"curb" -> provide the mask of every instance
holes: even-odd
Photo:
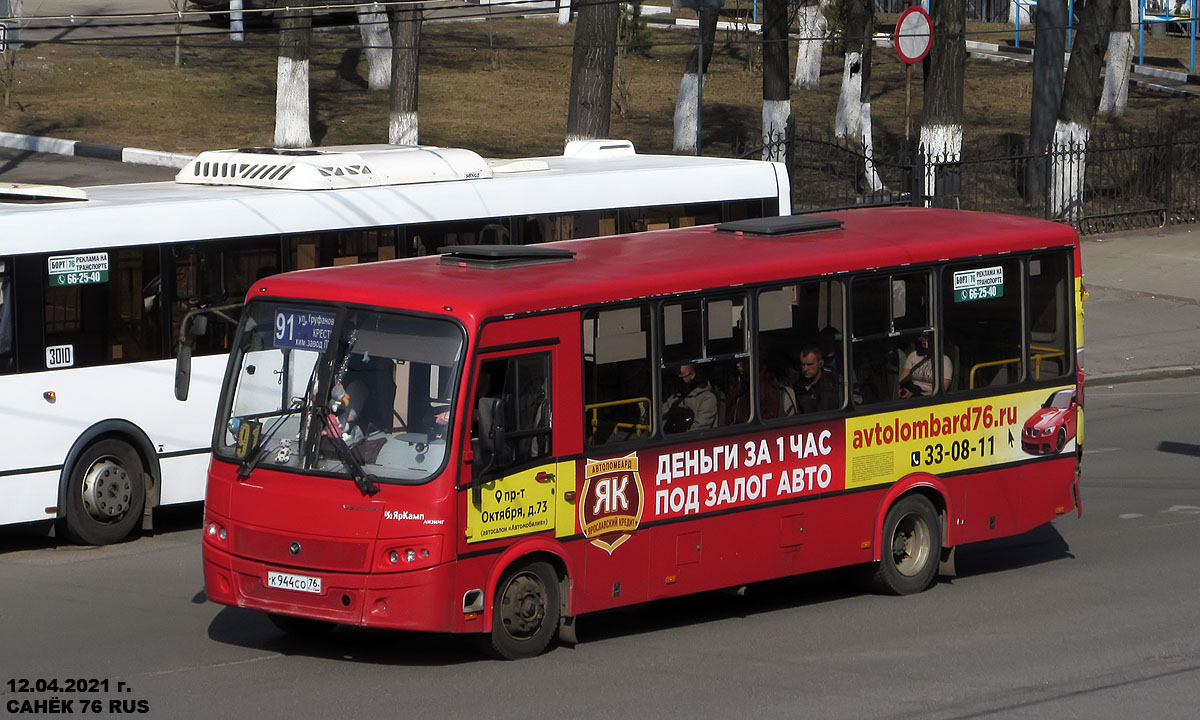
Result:
[[[36,152],[111,160],[125,163],[177,168],[183,168],[195,157],[191,155],[162,152],[139,148],[111,146],[56,138],[33,136],[7,132],[0,132],[0,147]]]
[[[1194,365],[1186,365],[1184,366],[1172,366],[1089,375],[1085,372],[1085,385],[1110,385],[1170,378],[1188,377],[1200,374],[1200,366]]]

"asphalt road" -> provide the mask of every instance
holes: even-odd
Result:
[[[197,508],[176,509],[165,521],[168,530],[120,546],[86,549],[5,533],[0,541],[0,706],[55,697],[80,703],[145,702],[149,717],[517,717],[1044,718],[1193,718],[1200,695],[1200,605],[1195,558],[1200,539],[1200,451],[1195,408],[1200,396],[1200,377],[1088,388],[1083,519],[1070,515],[1020,538],[962,549],[958,577],[917,596],[894,598],[863,594],[835,572],[752,587],[745,597],[709,594],[583,618],[579,624],[580,644],[515,664],[482,659],[470,638],[339,629],[317,643],[285,638],[258,613],[206,604],[202,591]],[[21,681],[88,677],[109,682],[109,692],[13,693]]]

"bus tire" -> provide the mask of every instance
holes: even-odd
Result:
[[[84,449],[70,470],[66,492],[66,505],[63,527],[68,538],[77,543],[88,545],[105,545],[121,541],[130,535],[141,519],[145,504],[145,475],[140,455],[124,441],[108,438],[99,441]]]
[[[334,623],[327,621],[313,619],[275,613],[268,613],[268,618],[276,628],[287,635],[302,638],[315,638],[323,636],[331,631],[334,627]]]
[[[560,617],[559,577],[550,563],[538,561],[516,566],[505,572],[497,586],[492,613],[492,629],[485,648],[496,657],[512,660],[533,657],[544,651],[557,633]]]
[[[941,550],[941,533],[937,511],[928,498],[918,493],[902,498],[889,509],[883,524],[881,556],[873,578],[875,587],[886,594],[905,595],[919,592],[930,586],[936,576]]]

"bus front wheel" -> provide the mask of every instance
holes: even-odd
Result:
[[[889,594],[904,595],[922,591],[932,583],[937,570],[941,548],[941,537],[938,513],[928,498],[918,494],[905,497],[891,507],[884,520],[882,539],[881,558],[874,576],[874,583],[878,589]]]
[[[67,536],[75,542],[90,545],[104,545],[117,542],[125,538],[133,531],[142,515],[145,502],[145,479],[140,457],[134,449],[120,440],[106,439],[93,444],[83,451],[71,469],[67,487],[64,529]]]
[[[518,659],[536,656],[546,649],[558,629],[560,614],[559,579],[553,567],[547,562],[533,562],[518,566],[506,572],[498,584],[492,613],[492,628],[487,649],[494,655],[504,659]]]

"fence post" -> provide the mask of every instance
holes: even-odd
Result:
[[[1165,212],[1163,226],[1171,225],[1173,214],[1173,170],[1174,148],[1174,131],[1168,131],[1166,150],[1166,195]]]
[[[788,198],[790,207],[794,207],[795,201],[794,158],[794,149],[796,133],[795,122],[794,116],[789,115],[785,127],[785,147],[784,160],[788,175]]]
[[[1043,179],[1042,185],[1043,191],[1043,218],[1048,220],[1052,219],[1051,207],[1052,191],[1051,184],[1053,177],[1053,172],[1052,168],[1055,161],[1054,153],[1056,152],[1053,143],[1047,145],[1042,157],[1043,157],[1042,167]]]

